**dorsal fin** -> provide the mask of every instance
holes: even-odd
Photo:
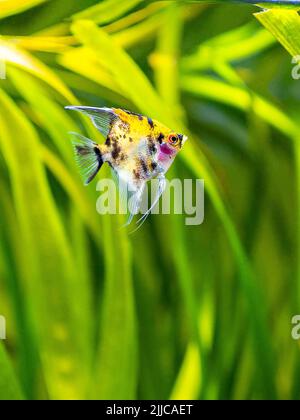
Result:
[[[100,108],[84,106],[69,106],[64,109],[70,110],[74,110],[82,113],[88,115],[91,119],[95,127],[103,134],[106,139],[111,129],[112,125],[119,117],[112,109],[108,108]]]

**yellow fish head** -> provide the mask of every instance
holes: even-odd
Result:
[[[184,144],[187,140],[188,139],[187,136],[173,132],[170,132],[166,137],[166,138],[165,142],[170,146],[176,150],[177,152],[180,151]]]
[[[174,156],[180,151],[187,140],[187,136],[178,133],[169,129],[158,124],[156,127],[158,130],[156,134],[156,139],[157,137],[159,144],[160,142],[160,150],[163,154],[171,156]]]

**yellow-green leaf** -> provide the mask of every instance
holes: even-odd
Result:
[[[21,391],[14,372],[9,359],[3,346],[0,341],[0,373],[1,371],[0,378],[0,400],[19,400],[23,399]]]
[[[88,19],[93,21],[96,23],[101,24],[110,22],[118,18],[124,14],[131,9],[138,5],[143,0],[128,0],[124,1],[116,0],[105,0],[83,11],[73,15],[73,19],[76,20]]]
[[[34,129],[23,113],[4,92],[0,89],[0,148],[6,162],[12,184],[17,227],[19,231],[19,246],[23,249],[20,253],[20,276],[27,304],[27,309],[38,337],[39,349],[49,394],[53,398],[82,398],[85,391],[87,371],[80,368],[81,363],[89,363],[90,349],[84,345],[89,338],[88,322],[89,312],[84,293],[80,292],[80,307],[86,309],[81,312],[77,305],[79,297],[77,293],[82,280],[76,270],[76,262],[72,258],[72,249],[67,239],[65,227],[58,212],[48,185],[39,150],[39,139]],[[88,291],[85,284],[83,290]]]
[[[296,56],[300,54],[300,17],[297,12],[292,10],[279,9],[271,9],[273,10],[268,10],[255,14],[255,16],[274,36],[284,47],[292,56]]]
[[[4,40],[0,38],[0,59],[7,63],[23,69],[44,81],[57,91],[71,103],[76,101],[75,97],[67,87],[56,75],[52,70],[43,63],[33,56],[19,48],[18,48],[12,43]]]
[[[22,12],[40,4],[44,3],[50,0],[2,0],[0,3],[0,19],[9,16]]]
[[[15,37],[7,36],[3,36],[2,39],[9,41],[13,45],[22,49],[32,51],[39,51],[56,53],[65,51],[75,42],[74,37],[68,36],[21,36]]]

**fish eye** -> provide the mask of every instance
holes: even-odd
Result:
[[[174,145],[176,145],[177,144],[179,139],[178,140],[178,135],[174,134],[170,134],[168,138],[169,142]]]

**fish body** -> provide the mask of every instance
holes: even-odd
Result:
[[[145,116],[125,110],[114,108],[96,108],[80,106],[71,106],[66,108],[81,112],[89,116],[96,127],[105,136],[105,143],[97,144],[92,141],[81,136],[73,143],[77,160],[83,172],[86,185],[91,182],[106,161],[118,176],[120,182],[136,194],[135,207],[131,213],[138,211],[146,182],[156,177],[160,180],[159,197],[155,200],[156,204],[164,189],[165,179],[165,174],[168,170],[187,139],[184,135],[176,133],[157,121]]]

